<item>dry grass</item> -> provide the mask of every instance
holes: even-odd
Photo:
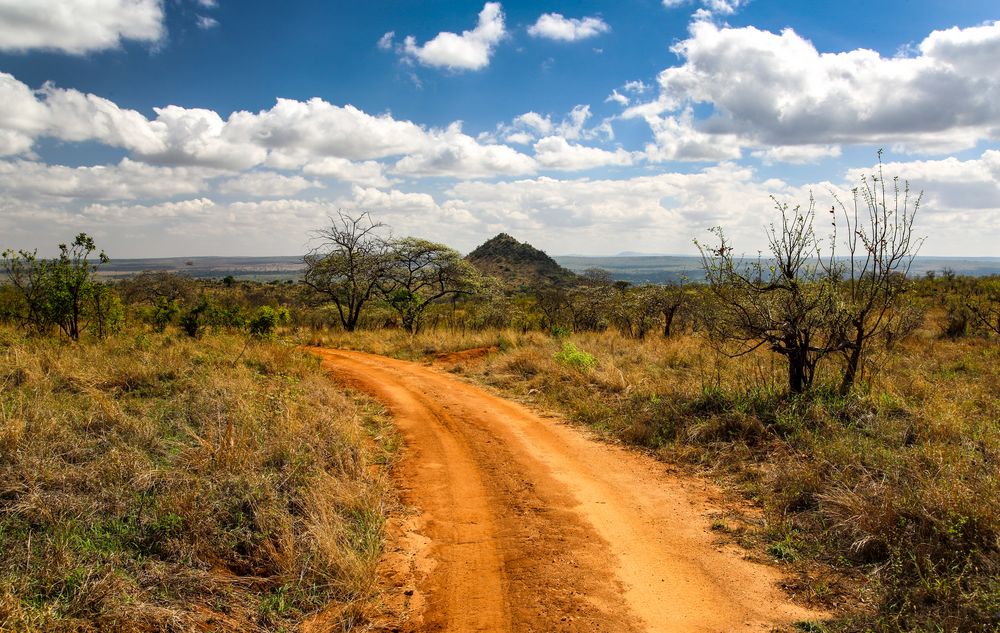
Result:
[[[849,398],[835,395],[836,375],[822,375],[815,394],[794,398],[783,395],[784,368],[766,351],[734,360],[717,353],[697,335],[636,341],[611,333],[573,335],[568,340],[597,359],[592,369],[557,360],[565,341],[538,334],[429,332],[414,337],[388,332],[325,335],[324,343],[410,358],[494,344],[504,351],[453,370],[537,407],[556,411],[619,440],[656,451],[666,459],[703,467],[763,507],[766,523],[758,529],[759,549],[799,573],[800,589],[841,616],[828,629],[891,631],[1000,631],[1000,342],[981,338],[947,342],[923,330],[894,349],[870,360],[878,370]]]
[[[0,630],[35,631],[282,630],[335,602],[342,631],[365,619],[374,589],[374,569],[382,544],[382,526],[390,491],[384,475],[372,464],[390,459],[394,439],[375,404],[337,389],[320,369],[316,359],[277,343],[257,342],[234,364],[243,344],[241,337],[216,335],[197,341],[165,335],[141,334],[74,346],[59,340],[27,339],[0,329],[0,552]]]

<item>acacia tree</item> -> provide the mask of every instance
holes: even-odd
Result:
[[[103,251],[99,253],[96,264],[91,262],[91,255],[97,250],[93,238],[84,233],[79,233],[71,244],[59,244],[59,255],[53,259],[38,259],[37,251],[5,250],[2,255],[4,268],[10,283],[20,298],[21,307],[17,318],[25,326],[42,332],[56,326],[74,341],[78,340],[84,325],[84,316],[89,307],[87,303],[95,300],[95,293],[102,293],[94,279],[99,265],[110,261]],[[103,318],[103,311],[98,310],[97,317]]]
[[[367,212],[354,215],[339,210],[336,217],[330,217],[330,225],[315,232],[320,244],[304,257],[306,268],[302,282],[321,297],[334,303],[343,326],[348,332],[356,329],[364,305],[371,299],[383,280],[390,263],[388,240],[382,234],[385,226],[373,220]]]
[[[663,285],[650,286],[647,292],[648,309],[657,312],[663,319],[663,336],[668,339],[672,333],[673,324],[677,316],[688,300],[687,291],[681,283],[669,282]]]
[[[780,229],[772,225],[767,232],[769,256],[748,260],[737,256],[720,228],[711,229],[718,239],[718,246],[708,247],[696,241],[714,300],[714,314],[708,325],[716,338],[736,346],[729,356],[741,356],[764,346],[787,359],[788,386],[791,393],[800,393],[811,387],[818,362],[834,349],[829,320],[834,308],[833,283],[827,272],[831,265],[823,263],[813,227],[816,206],[812,200],[806,210],[774,202],[781,215]]]
[[[447,297],[473,294],[477,284],[477,274],[474,268],[456,251],[444,245],[413,237],[408,237],[393,242],[388,257],[389,262],[379,286],[386,301],[399,315],[404,329],[414,334],[419,328],[424,312],[434,302]]]
[[[890,332],[898,313],[899,299],[907,290],[906,276],[924,239],[913,235],[914,220],[922,198],[922,193],[912,197],[908,181],[901,186],[898,177],[893,177],[891,188],[886,185],[879,149],[877,173],[862,177],[860,185],[852,190],[853,202],[850,208],[834,195],[835,202],[840,207],[846,226],[846,261],[831,260],[831,275],[838,279],[841,290],[838,308],[838,320],[842,328],[838,347],[846,361],[840,387],[841,394],[847,394],[856,381],[863,356],[872,338]],[[835,207],[829,212],[835,215]]]

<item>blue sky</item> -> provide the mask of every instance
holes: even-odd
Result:
[[[0,246],[39,247],[44,253],[79,229],[91,232],[112,256],[298,254],[308,246],[309,233],[337,209],[367,210],[400,233],[421,235],[468,250],[502,229],[554,253],[613,254],[620,251],[690,253],[707,228],[721,224],[747,252],[761,247],[763,225],[774,218],[771,197],[804,204],[812,191],[824,205],[834,192],[845,198],[883,146],[889,169],[926,192],[918,222],[929,255],[1000,255],[1000,72],[1000,12],[992,2],[793,3],[762,0],[623,0],[619,2],[255,2],[247,0],[0,0]]]

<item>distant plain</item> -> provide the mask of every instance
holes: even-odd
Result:
[[[116,259],[102,267],[101,274],[107,278],[123,278],[149,270],[182,272],[196,278],[220,278],[230,275],[239,279],[262,281],[298,280],[302,269],[302,259],[296,256],[252,257],[207,257],[185,257],[138,259]],[[574,255],[552,256],[558,264],[578,274],[595,267],[608,271],[614,279],[638,283],[663,283],[683,280],[702,281],[704,277],[700,257],[671,255],[638,255],[603,257]],[[910,271],[910,277],[921,277],[931,270],[938,274],[947,269],[957,274],[980,277],[1000,274],[1000,257],[927,257],[916,257]]]

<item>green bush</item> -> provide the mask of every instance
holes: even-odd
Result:
[[[269,306],[261,306],[253,317],[248,322],[248,331],[251,336],[258,338],[273,338],[276,329],[279,325],[287,323],[291,320],[288,310],[283,307],[273,308]]]
[[[597,362],[594,356],[577,348],[575,344],[571,342],[565,342],[561,350],[554,355],[555,360],[560,363],[582,371],[591,369],[595,366]]]

